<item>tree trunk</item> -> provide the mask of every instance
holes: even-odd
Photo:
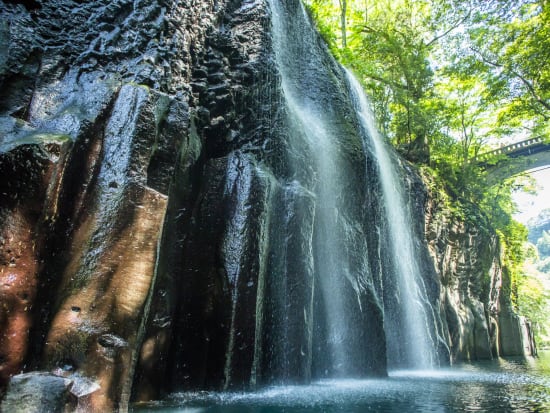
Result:
[[[347,0],[340,0],[340,9],[341,13],[340,17],[341,21],[341,29],[342,43],[342,47],[344,50],[347,46],[347,28],[346,26],[347,22],[346,18],[347,14]]]

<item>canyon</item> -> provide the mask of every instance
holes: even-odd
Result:
[[[13,411],[31,387],[29,397],[83,411],[126,411],[131,401],[156,400],[173,391],[251,389],[274,383],[307,383],[317,378],[385,376],[391,368],[433,368],[459,361],[535,353],[528,322],[514,313],[509,297],[510,280],[502,264],[499,239],[486,223],[456,216],[431,178],[402,158],[376,134],[361,94],[350,75],[336,63],[313,26],[303,5],[298,0],[130,0],[81,2],[7,1],[0,3],[0,285],[0,387],[8,389],[3,403]]]

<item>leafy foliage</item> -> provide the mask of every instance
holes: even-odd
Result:
[[[380,128],[410,159],[440,165],[459,173],[467,160],[475,159],[486,146],[489,139],[494,142],[512,136],[548,136],[550,109],[550,69],[546,63],[550,58],[550,6],[547,0],[493,1],[477,0],[309,0],[309,7],[334,54],[357,74],[371,97]]]
[[[548,291],[548,275],[550,268],[550,259],[540,262],[537,248],[532,244],[526,244],[526,255],[527,259],[521,275],[517,281],[517,306],[520,313],[527,316],[533,322],[537,343],[542,347],[546,347],[550,346],[550,314],[547,310],[550,304],[550,294]],[[546,272],[540,269],[545,266],[548,267]]]
[[[550,58],[550,4],[547,0],[539,1],[491,2],[485,4],[480,1],[468,32],[470,39],[469,47],[472,52],[468,59],[464,59],[464,69],[482,75],[492,94],[502,104],[498,116],[503,128],[519,128],[530,134],[548,136],[548,121],[550,117],[550,70],[544,62],[548,62]]]

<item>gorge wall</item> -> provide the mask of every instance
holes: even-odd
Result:
[[[393,272],[380,196],[377,162],[361,134],[344,74],[310,26],[298,0],[277,4],[260,0],[130,0],[81,2],[63,1],[2,1],[0,7],[0,386],[5,389],[12,376],[21,372],[48,372],[14,379],[5,401],[11,407],[17,402],[17,388],[34,388],[35,399],[57,390],[63,403],[69,391],[74,408],[97,411],[126,410],[130,400],[150,400],[175,390],[253,388],[267,383],[302,382],[331,375],[384,375],[394,356],[387,353],[386,336],[399,341],[399,331],[388,332],[389,307],[401,294],[388,275]],[[421,257],[423,282],[433,315],[429,320],[436,356],[441,363],[517,352],[521,325],[501,291],[503,281],[497,238],[451,217],[413,169],[399,161],[407,180],[414,213],[415,251]],[[316,136],[333,136],[336,161],[317,155],[328,148],[306,138],[322,122]],[[278,14],[284,39],[273,34],[273,13]],[[287,41],[290,53],[276,53],[274,44]],[[326,293],[337,287],[340,299],[334,303]],[[328,196],[322,188],[328,183],[338,191]],[[340,172],[328,176],[324,162]],[[336,309],[347,316],[334,321]],[[344,326],[334,333],[333,326],[342,321]],[[334,276],[327,288],[319,284]]]
[[[475,205],[462,204],[459,208],[451,203],[442,188],[436,184],[429,174],[423,173],[421,180],[413,191],[420,196],[422,207],[418,206],[417,211],[425,220],[425,236],[430,257],[427,261],[434,263],[441,287],[441,309],[444,313],[449,335],[447,339],[450,344],[452,361],[483,359],[501,356],[526,356],[537,354],[529,321],[514,312],[511,300],[511,282],[509,274],[502,263],[502,253],[499,239],[487,220]]]

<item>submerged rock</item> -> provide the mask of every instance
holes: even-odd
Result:
[[[3,411],[16,413],[45,412],[51,413],[73,411],[83,412],[88,411],[94,411],[94,406],[91,400],[91,395],[100,389],[100,385],[91,379],[60,370],[57,375],[47,372],[34,372],[16,375],[11,378],[2,405]]]

